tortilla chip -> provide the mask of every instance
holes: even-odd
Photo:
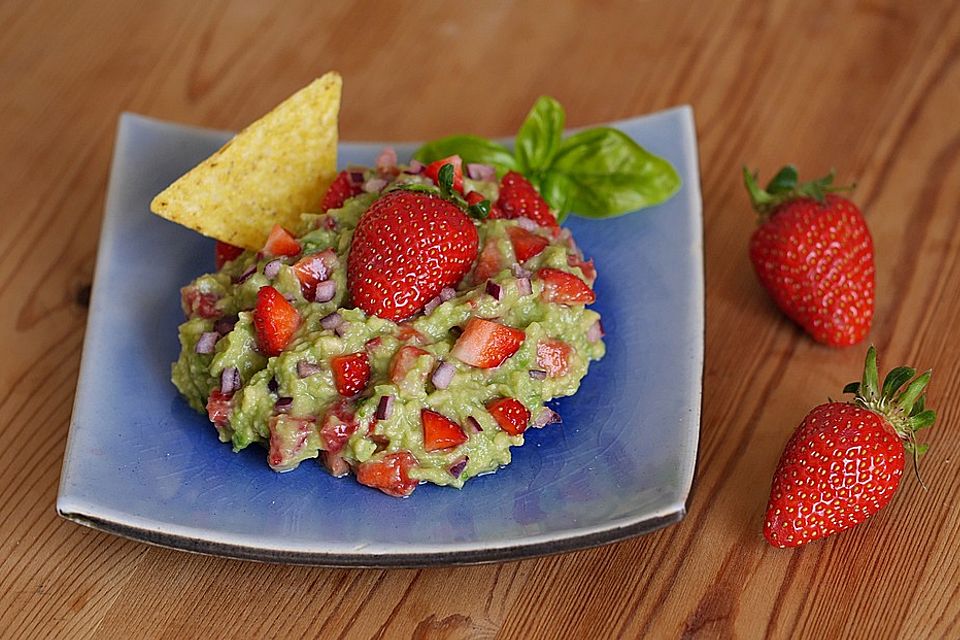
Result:
[[[335,176],[338,133],[337,126],[342,82],[339,74],[331,71],[294,94],[267,114],[247,127],[206,160],[195,167],[154,198],[150,205],[151,211],[167,219],[227,243],[253,250],[261,249],[274,223],[293,230],[298,227],[301,213],[318,210],[322,198]]]

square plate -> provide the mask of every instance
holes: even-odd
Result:
[[[213,266],[213,241],[149,213],[151,197],[222,144],[231,134],[165,123],[126,113],[120,118],[80,373],[57,503],[59,514],[73,521],[138,540],[191,551],[265,561],[346,566],[414,566],[508,560],[593,546],[652,531],[682,519],[693,480],[700,424],[704,314],[702,216],[693,110],[683,107],[613,124],[650,150],[671,160],[683,179],[683,188],[671,201],[645,212],[602,221],[571,217],[567,223],[586,254],[595,258],[599,273],[596,308],[604,317],[608,355],[592,366],[578,393],[557,403],[564,425],[528,432],[525,446],[513,449],[513,463],[497,473],[472,480],[461,490],[423,484],[408,500],[395,499],[346,479],[336,480],[315,463],[283,475],[270,471],[258,446],[236,454],[218,440],[208,420],[190,409],[170,382],[170,366],[178,355],[179,288]],[[383,143],[341,144],[340,164],[371,164]],[[416,145],[394,144],[401,158],[408,157]]]

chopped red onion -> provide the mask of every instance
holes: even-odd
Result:
[[[264,267],[263,273],[268,279],[272,279],[276,277],[279,273],[282,263],[278,258],[267,263]]]
[[[538,229],[539,225],[531,219],[525,217],[521,217],[516,219],[517,225],[522,228],[528,231],[534,231]]]
[[[448,331],[454,338],[458,338],[463,333],[463,329],[460,327],[455,325],[450,327]]]
[[[586,335],[587,340],[592,343],[596,342],[602,338],[605,334],[603,328],[602,323],[599,319],[591,326]]]
[[[528,278],[528,279],[532,276],[532,272],[526,269],[517,263],[513,263],[510,268],[513,275],[517,278]]]
[[[387,181],[380,178],[371,178],[362,185],[362,190],[367,193],[378,193],[387,185]]]
[[[478,433],[483,431],[483,429],[479,422],[472,416],[468,416],[466,420],[467,427],[473,433]]]
[[[358,186],[364,184],[364,173],[361,171],[351,171],[349,174],[350,180],[353,186]]]
[[[448,362],[440,362],[433,373],[431,380],[434,385],[437,389],[444,389],[448,388],[456,372],[456,370],[454,366]]]
[[[334,298],[337,288],[337,283],[332,280],[327,280],[317,284],[314,296],[314,301],[320,303],[327,302]]]
[[[458,479],[467,465],[469,460],[467,456],[464,456],[448,468],[449,473],[454,477]]]
[[[375,418],[378,420],[387,420],[391,417],[394,399],[394,396],[390,395],[385,395],[380,398],[375,414]]]
[[[222,336],[226,335],[232,331],[239,318],[235,315],[223,317],[217,320],[214,325],[214,330]]]
[[[532,369],[528,371],[529,378],[537,380],[544,380],[547,376],[547,372],[543,370],[537,369]]]
[[[544,407],[538,415],[535,421],[530,426],[534,428],[541,428],[547,425],[562,422],[560,415],[548,407]]]
[[[491,280],[487,280],[485,288],[485,292],[492,297],[498,301],[501,301],[503,297],[503,290],[501,286],[497,283]]]
[[[252,264],[238,276],[234,280],[234,284],[240,284],[244,282],[248,279],[255,273],[257,268],[256,264]]]
[[[274,409],[278,413],[288,413],[292,407],[293,401],[293,397],[279,397],[275,403]]]
[[[349,328],[346,323],[342,322],[334,328],[334,332],[341,338],[345,335]]]
[[[195,353],[200,354],[210,354],[214,352],[216,344],[220,337],[220,334],[216,331],[203,332],[195,345]]]
[[[424,307],[424,313],[429,314],[441,304],[441,297],[437,296],[427,302]]]
[[[470,179],[485,181],[496,181],[496,171],[492,166],[478,163],[467,163],[466,166],[467,173]]]
[[[271,377],[271,378],[268,382],[268,390],[272,393],[277,394],[279,386],[277,381],[275,377]]]
[[[526,296],[532,294],[532,287],[530,279],[527,277],[519,277],[516,281],[518,292],[520,296]]]
[[[333,312],[322,318],[319,322],[320,325],[323,329],[332,330],[336,329],[343,321],[342,317],[338,312]]]
[[[303,379],[321,372],[322,368],[319,364],[307,361],[308,360],[300,360],[297,364],[297,373],[299,378]]]
[[[375,164],[378,171],[391,171],[397,164],[397,154],[393,147],[388,146],[383,149],[377,158]]]
[[[420,173],[424,170],[425,166],[424,164],[413,158],[408,166],[406,173],[415,175]]]
[[[239,370],[235,367],[228,367],[222,370],[220,378],[220,390],[222,394],[229,395],[235,392],[240,386],[241,382]]]
[[[441,291],[439,295],[441,301],[445,302],[451,299],[456,296],[456,290],[451,287],[444,287]]]

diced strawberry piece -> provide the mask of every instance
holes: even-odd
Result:
[[[569,360],[572,347],[568,344],[562,341],[553,339],[547,339],[539,342],[537,346],[537,362],[538,368],[546,372],[548,377],[561,377],[565,375],[569,372]]]
[[[408,474],[410,469],[414,468],[417,464],[417,460],[413,454],[408,451],[399,451],[383,455],[382,457],[369,460],[358,465],[356,472],[357,481],[364,485],[376,488],[389,495],[396,497],[404,497],[410,495],[417,486],[418,481],[411,479]]]
[[[349,464],[340,453],[335,453],[328,451],[323,451],[321,454],[322,463],[329,473],[335,477],[339,478],[348,475],[350,468]]]
[[[473,275],[475,282],[482,282],[493,277],[504,268],[503,261],[503,257],[495,241],[488,239],[478,257],[476,267]]]
[[[389,376],[391,380],[396,383],[401,381],[406,378],[407,373],[416,366],[418,359],[422,356],[429,355],[427,351],[411,345],[403,345],[396,353],[392,359],[389,368]]]
[[[188,286],[181,289],[181,305],[185,314],[189,318],[198,317],[208,319],[215,319],[222,315],[217,308],[217,303],[220,297],[213,293],[202,292],[194,286]]]
[[[468,204],[472,206],[480,203],[487,199],[484,195],[477,191],[471,191],[464,196]]]
[[[511,219],[525,217],[542,226],[554,229],[558,228],[557,221],[548,204],[536,190],[534,186],[520,173],[513,171],[509,171],[501,178],[499,195],[497,206],[503,211],[503,217]]]
[[[488,411],[502,429],[511,435],[518,435],[523,433],[527,429],[530,419],[530,412],[524,405],[517,400],[512,398],[500,398],[487,403],[486,407]]]
[[[408,324],[400,324],[396,331],[396,337],[403,342],[413,341],[423,344],[425,340],[424,336],[418,331]]]
[[[244,249],[218,240],[215,246],[215,261],[216,269],[219,270],[227,263],[237,258],[243,253]]]
[[[368,354],[371,354],[376,351],[380,348],[383,342],[382,337],[378,336],[369,340],[365,343],[364,347]]]
[[[583,280],[572,274],[554,268],[542,268],[537,271],[536,276],[544,283],[543,298],[549,302],[554,302],[564,304],[589,304],[595,302],[595,293]]]
[[[366,386],[370,378],[371,370],[368,357],[364,351],[340,356],[336,356],[331,359],[331,367],[336,388],[339,394],[346,397],[351,397],[361,392]]]
[[[269,357],[279,355],[290,341],[300,324],[301,319],[296,309],[274,288],[268,285],[263,287],[258,291],[256,304],[253,314],[253,320],[260,352]]]
[[[453,180],[453,187],[456,191],[463,192],[463,181],[462,160],[459,155],[454,155],[438,160],[427,165],[424,170],[424,174],[430,178],[439,185],[439,172],[442,166],[446,164],[452,164],[454,169]]]
[[[263,249],[264,254],[270,256],[294,256],[300,253],[301,249],[299,244],[292,234],[276,223],[271,230]]]
[[[513,247],[515,256],[518,262],[522,263],[539,254],[549,246],[549,241],[543,237],[520,227],[510,227],[507,231],[510,241]]]
[[[429,409],[421,409],[421,419],[423,431],[424,449],[429,452],[437,451],[461,445],[467,441],[468,437],[459,424],[443,415]]]
[[[325,450],[332,453],[338,453],[357,429],[358,425],[351,403],[341,398],[326,411],[320,430],[320,434]]]
[[[286,415],[272,416],[268,424],[270,432],[268,460],[269,466],[276,471],[285,471],[295,468],[304,457],[312,451],[306,450],[310,437],[315,434],[315,425],[311,419],[292,418]],[[316,442],[315,438],[310,449],[315,452]]]
[[[213,389],[209,395],[206,407],[209,419],[219,430],[229,425],[229,420],[232,409],[231,399],[233,394],[224,394],[218,389]]]
[[[302,294],[309,301],[314,301],[317,285],[321,282],[328,280],[338,264],[338,259],[335,253],[329,249],[321,252],[305,256],[293,265],[294,272],[300,282]]]
[[[466,364],[481,368],[491,368],[499,366],[519,349],[525,338],[524,331],[503,325],[494,321],[474,317],[469,320],[463,332],[452,349],[451,354]]]
[[[570,254],[567,258],[568,266],[579,268],[583,274],[588,285],[592,285],[596,279],[597,273],[592,259],[585,261],[577,255]]]
[[[342,208],[346,200],[361,193],[362,189],[360,184],[354,184],[348,171],[341,171],[333,181],[325,194],[320,207],[323,212],[333,209]]]

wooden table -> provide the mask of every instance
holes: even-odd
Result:
[[[849,1],[544,2],[479,7],[457,2],[251,2],[7,2],[0,4],[0,295],[0,434],[0,637],[250,637],[259,635],[392,638],[541,637],[960,637],[960,486],[957,482],[960,292],[960,9],[956,2]],[[219,128],[239,128],[328,68],[342,71],[346,84],[342,123],[343,139],[418,139],[464,130],[490,135],[511,134],[536,96],[550,93],[564,104],[573,127],[691,102],[699,129],[706,232],[707,334],[701,449],[694,495],[686,521],[652,535],[582,552],[506,564],[442,569],[369,571],[276,566],[190,555],[116,538],[60,520],[54,504],[75,386],[116,119],[122,110]],[[908,476],[891,507],[863,527],[797,551],[773,550],[759,534],[771,476],[784,440],[807,411],[859,374],[865,346],[838,351],[817,346],[775,311],[752,275],[745,247],[754,222],[738,174],[743,162],[769,173],[791,160],[809,177],[836,166],[842,179],[854,181],[875,238],[878,274],[877,318],[871,336],[889,365],[903,361],[936,370],[928,403],[940,410],[924,469],[927,492]]]

